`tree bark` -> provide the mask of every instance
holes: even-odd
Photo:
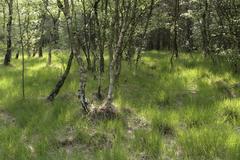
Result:
[[[44,28],[46,16],[44,12],[42,15],[40,26],[40,37],[38,47],[38,53],[39,57],[43,57],[43,52],[44,38]]]
[[[68,64],[68,66],[64,74],[61,78],[57,84],[55,88],[52,92],[48,97],[48,100],[52,101],[59,91],[63,85],[66,78],[70,70],[71,65],[72,63],[73,57],[75,57],[79,66],[80,80],[80,87],[78,93],[78,98],[79,98],[83,108],[85,112],[88,112],[88,103],[87,99],[85,95],[86,79],[86,69],[85,69],[83,61],[80,54],[80,47],[81,46],[77,45],[77,40],[76,35],[73,34],[73,28],[77,28],[75,27],[77,26],[73,27],[73,20],[71,15],[70,14],[70,7],[69,2],[68,0],[64,0],[64,6],[60,0],[57,0],[57,4],[59,8],[64,14],[66,21],[67,25],[68,37],[69,35],[70,48],[71,52]],[[72,9],[72,13],[74,16],[75,12],[74,9],[74,5],[73,1],[71,1]]]
[[[57,83],[55,87],[51,92],[49,96],[47,98],[47,100],[52,101],[53,101],[58,94],[60,90],[64,84],[65,81],[69,73],[71,68],[74,55],[72,51],[69,56],[69,57],[66,69],[65,69],[64,73],[60,78]]]
[[[186,34],[187,38],[186,36],[187,40],[187,52],[190,52],[191,53],[193,49],[193,22],[191,18],[187,18],[186,22],[187,24],[186,23],[187,31],[187,36]]]
[[[30,41],[31,37],[29,32],[30,18],[30,13],[29,9],[30,5],[28,0],[27,3],[27,16],[25,22],[26,20],[25,24],[26,22],[26,29],[25,27],[26,33],[26,40],[27,54],[29,58],[31,56],[30,49]]]
[[[175,0],[174,3],[174,11],[173,22],[174,20],[173,25],[173,31],[172,46],[172,55],[170,60],[171,66],[173,69],[174,63],[174,57],[177,58],[179,57],[178,42],[178,27],[179,11],[179,0]]]
[[[83,8],[83,15],[84,25],[84,29],[83,33],[84,37],[83,37],[85,42],[84,51],[87,63],[87,69],[90,70],[92,69],[91,62],[91,14],[89,17],[87,12],[86,9],[86,5],[85,0],[81,0]]]
[[[3,21],[2,28],[4,32],[6,28],[6,7],[5,3],[2,3],[2,11],[3,17]],[[6,40],[6,36],[4,33],[4,42]]]
[[[48,50],[49,48],[48,53],[48,65],[51,65],[52,61],[52,45],[54,45],[53,41],[52,43],[53,39],[53,34],[51,29],[50,28],[50,32],[49,35],[50,33],[49,38],[49,45],[48,43],[49,47]]]
[[[9,0],[7,1],[9,13],[8,14],[7,32],[7,49],[4,60],[4,65],[9,65],[11,60],[12,50],[12,27],[13,11],[13,0]]]
[[[19,51],[18,49],[15,57],[15,59],[17,59],[19,58]]]
[[[209,32],[208,14],[209,14],[208,11],[209,13],[208,6],[208,0],[204,0],[204,11],[202,17],[202,41],[204,54],[205,56],[209,55],[209,36],[208,32]]]
[[[117,70],[117,68],[119,64],[117,61],[118,61],[121,53],[121,48],[123,44],[125,29],[126,28],[122,28],[122,29],[119,36],[118,42],[116,46],[116,48],[113,54],[113,58],[110,64],[109,75],[109,86],[107,98],[105,103],[107,106],[105,107],[111,107],[112,102],[113,100],[113,96],[115,81],[116,75],[115,77]]]
[[[175,0],[174,9],[174,28],[173,43],[173,54],[174,54],[177,59],[179,55],[178,46],[178,27],[179,11],[179,0]]]

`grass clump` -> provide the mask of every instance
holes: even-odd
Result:
[[[199,159],[203,160],[216,159],[223,159],[223,160],[232,158],[237,159],[239,155],[237,150],[239,149],[239,143],[240,145],[239,137],[237,138],[236,136],[229,126],[224,125],[222,126],[217,128],[213,126],[209,127],[203,127],[199,129],[193,128],[195,129],[190,129],[185,132],[180,134],[179,138],[179,142],[181,145],[181,149],[182,147],[184,157],[188,159]]]
[[[127,160],[129,159],[127,154],[125,153],[127,153],[126,148],[125,148],[121,145],[116,145],[114,146],[110,149],[105,150],[97,152],[95,158],[97,160]]]
[[[157,133],[153,131],[148,131],[141,129],[143,130],[139,130],[135,131],[134,136],[133,144],[133,148],[139,152],[141,157],[146,157],[146,159],[160,159],[161,156],[162,142],[161,136]]]
[[[152,118],[152,125],[153,129],[159,133],[160,134],[166,136],[175,136],[177,131],[176,129],[178,125],[178,114],[177,114],[174,112],[166,112],[162,113],[159,113],[151,116]]]
[[[184,124],[186,127],[187,128],[201,128],[201,127],[206,125],[211,124],[216,121],[215,112],[214,108],[210,108],[213,106],[204,107],[188,106],[182,111],[182,112],[184,123]]]
[[[219,116],[222,118],[219,118],[219,121],[226,123],[232,124],[234,126],[239,126],[240,124],[240,101],[237,99],[227,99],[220,103],[219,105],[218,103],[219,107],[219,112],[218,110]]]

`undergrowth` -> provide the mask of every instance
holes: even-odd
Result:
[[[53,103],[46,102],[45,98],[54,86],[57,80],[63,71],[67,58],[63,53],[53,56],[53,65],[47,66],[47,57],[26,59],[26,101],[21,99],[21,61],[13,59],[11,67],[0,66],[0,159],[6,160],[10,159],[25,160],[29,159],[44,160],[48,159],[53,160],[69,159],[123,160],[128,159],[132,160],[143,159],[155,160],[162,159],[176,159],[199,160],[208,159],[236,160],[240,159],[240,113],[239,88],[236,87],[240,80],[240,76],[232,74],[226,64],[216,67],[197,53],[192,56],[183,53],[175,63],[175,68],[171,69],[169,61],[170,55],[165,52],[150,51],[146,52],[137,71],[129,69],[127,62],[123,62],[123,66],[120,81],[115,94],[115,104],[120,112],[120,116],[112,120],[93,120],[84,114],[76,95],[79,83],[79,77],[77,67],[75,63],[67,80],[59,95]],[[93,75],[89,73],[86,91],[90,102],[94,101],[92,95],[97,89],[97,81],[94,80]],[[219,81],[226,83],[229,90],[235,93],[236,97],[231,97],[226,93],[226,89],[217,87]],[[108,80],[107,70],[103,78],[103,91],[106,95]],[[3,56],[0,61],[3,62]]]

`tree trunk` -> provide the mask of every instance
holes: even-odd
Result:
[[[41,16],[43,16],[41,20],[40,31],[40,37],[39,42],[38,46],[39,44],[38,49],[38,53],[39,57],[43,57],[43,52],[44,38],[44,28],[45,20],[46,16],[45,13]]]
[[[63,85],[69,73],[71,68],[74,55],[75,54],[71,51],[68,61],[67,67],[64,72],[64,73],[60,78],[57,83],[55,87],[47,98],[47,100],[52,101],[53,101],[59,92]]]
[[[85,95],[86,79],[86,72],[80,53],[80,47],[81,46],[77,45],[77,39],[73,33],[73,29],[77,27],[75,26],[73,26],[73,20],[70,14],[70,7],[69,2],[68,0],[64,0],[64,6],[61,1],[62,0],[57,0],[57,4],[60,10],[63,12],[66,19],[68,35],[70,44],[71,55],[70,53],[70,55],[71,63],[74,56],[75,56],[76,59],[79,66],[80,78],[80,87],[78,92],[78,96],[85,112],[88,112],[88,103]],[[71,0],[72,10],[72,14],[75,15],[74,6],[73,0],[72,2]],[[70,69],[69,69],[67,73],[67,74],[64,75],[65,79],[64,80],[65,80],[67,76]],[[61,84],[60,82],[61,86],[56,88],[60,89],[64,82],[62,83],[60,80]],[[56,94],[52,94],[55,96],[56,96]],[[51,92],[54,93],[58,93],[56,92]],[[76,16],[73,17],[76,18]],[[76,20],[75,18],[74,20]],[[70,64],[69,66],[71,66]],[[50,99],[51,101],[51,98]]]
[[[91,22],[91,17],[87,16],[85,1],[86,0],[81,0],[83,8],[83,13],[84,27],[83,36],[84,34],[83,38],[85,43],[83,44],[85,44],[83,48],[85,56],[87,63],[87,69],[90,70],[91,70],[91,61],[90,56],[91,54],[90,50],[91,44],[90,40],[91,32],[91,25],[90,20]]]
[[[83,108],[85,112],[88,112],[89,111],[88,106],[89,105],[86,97],[85,91],[87,78],[86,69],[85,69],[83,61],[80,55],[81,54],[77,53],[75,54],[79,54],[79,55],[75,55],[77,56],[77,60],[79,65],[79,70],[80,80],[79,84],[78,97],[79,98]]]
[[[21,20],[21,16],[19,8],[18,0],[17,0],[17,4],[18,20],[19,29],[20,39],[21,47],[22,63],[22,94],[24,100],[25,98],[25,66],[24,51],[24,47],[23,38],[22,27]]]
[[[174,27],[173,42],[173,54],[174,54],[177,59],[179,55],[178,46],[178,26],[179,10],[179,0],[175,0],[174,15]]]
[[[37,49],[39,49],[38,52],[39,57],[43,57],[43,51],[42,40],[40,40],[39,48]]]
[[[98,79],[97,78],[96,74],[97,70],[97,66],[96,62],[97,64],[97,59],[98,59],[96,54],[95,51],[92,51],[93,58],[92,63],[92,72],[94,76],[94,80]]]
[[[17,50],[16,57],[14,58],[18,59],[19,57],[19,50]]]
[[[109,86],[107,98],[105,104],[106,106],[104,107],[110,107],[113,105],[111,105],[113,100],[113,96],[115,81],[116,76],[115,76],[117,72],[117,68],[120,66],[117,66],[121,63],[118,62],[121,53],[121,49],[123,44],[125,28],[122,28],[121,32],[120,33],[119,38],[117,43],[116,48],[113,54],[113,58],[110,64],[109,75]]]
[[[147,16],[147,21],[144,27],[144,31],[141,38],[141,43],[137,51],[137,55],[135,67],[135,70],[137,70],[138,65],[140,58],[141,60],[141,54],[143,46],[144,47],[146,47],[146,42],[145,38],[146,40],[146,35],[149,24],[149,22],[151,18],[152,14],[155,1],[156,0],[151,0],[151,2],[149,12]]]
[[[100,72],[103,73],[104,71],[104,50],[103,50],[101,51],[100,52],[100,60],[99,58],[100,62]]]
[[[188,44],[187,48],[187,52],[192,52],[193,48],[193,39],[192,36],[193,38],[193,33],[192,29],[193,25],[193,22],[191,18],[188,18],[187,21],[187,44]]]
[[[202,38],[203,48],[204,54],[205,56],[209,55],[209,36],[208,32],[209,30],[208,17],[209,19],[208,14],[209,10],[208,9],[208,0],[205,0],[204,3],[204,12],[202,16]]]
[[[8,16],[7,31],[8,35],[7,33],[7,49],[4,60],[4,65],[9,65],[11,60],[12,50],[12,27],[13,11],[13,0],[9,0],[7,1],[8,5],[8,9],[9,11]]]
[[[173,22],[174,20],[173,27],[173,31],[172,46],[172,55],[170,60],[171,66],[172,69],[174,65],[174,57],[178,58],[179,57],[178,42],[178,27],[179,11],[179,0],[175,0],[174,3],[174,11]]]
[[[51,65],[52,61],[52,50],[51,43],[49,47],[48,58],[48,65]]]
[[[5,31],[6,27],[6,7],[4,2],[2,5],[3,22],[2,27],[3,31]],[[4,42],[6,40],[6,36],[4,33]]]
[[[110,64],[109,77],[109,86],[107,98],[107,104],[111,104],[113,100],[114,85],[115,79],[114,80],[115,76],[114,70],[116,63],[116,54],[113,58],[113,59]]]
[[[30,19],[30,13],[29,9],[30,5],[28,0],[27,3],[27,10],[26,25],[26,29],[25,27],[27,39],[26,41],[28,42],[26,42],[27,52],[28,57],[32,56],[31,55],[30,50],[30,35],[29,31]]]
[[[115,82],[118,83],[119,82],[119,78],[121,73],[122,62],[121,64],[122,60],[122,53],[120,54],[118,54],[116,62],[116,66],[115,71],[116,69],[115,73],[114,77],[115,75]]]

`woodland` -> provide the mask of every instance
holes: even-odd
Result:
[[[0,160],[240,160],[240,0],[0,0]]]

